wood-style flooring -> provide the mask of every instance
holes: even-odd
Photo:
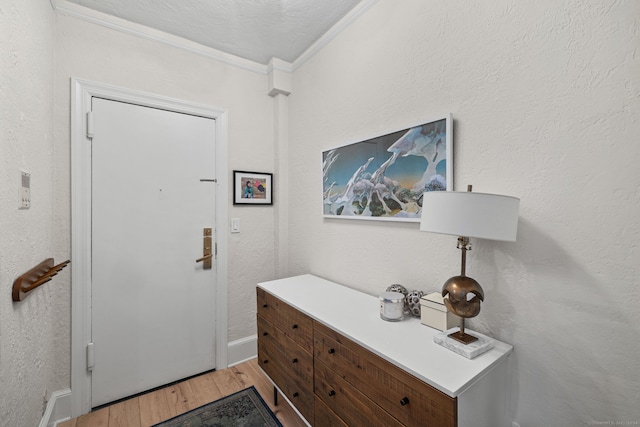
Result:
[[[58,425],[60,427],[148,427],[253,385],[274,413],[284,427],[302,427],[306,425],[281,395],[278,398],[278,406],[273,405],[273,386],[258,367],[257,359],[253,359],[230,368],[201,375],[94,411]]]

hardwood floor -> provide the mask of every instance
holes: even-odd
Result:
[[[306,425],[281,395],[278,399],[278,406],[273,406],[273,386],[258,367],[257,359],[253,359],[230,368],[201,375],[179,383],[105,407],[58,425],[60,427],[148,427],[253,385],[280,421],[284,427],[302,427]]]

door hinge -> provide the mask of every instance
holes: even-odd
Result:
[[[86,353],[87,361],[87,370],[92,371],[92,370],[94,366],[94,343],[90,341],[87,345]]]
[[[92,111],[88,111],[86,117],[86,129],[87,137],[89,138],[93,138],[94,134],[94,116]]]

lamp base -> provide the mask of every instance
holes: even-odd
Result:
[[[475,341],[468,344],[461,343],[449,336],[459,331],[459,327],[455,327],[437,334],[433,338],[434,342],[468,359],[472,359],[492,349],[494,345],[494,340],[486,335],[473,331],[466,331],[465,335],[473,335],[476,339]]]
[[[463,344],[467,345],[478,340],[478,338],[474,336],[467,333],[463,333],[459,331],[455,331],[447,336]]]

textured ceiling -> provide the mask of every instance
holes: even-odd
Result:
[[[193,41],[212,48],[266,65],[273,57],[292,62],[297,58],[336,23],[363,0],[67,0],[82,6]]]

